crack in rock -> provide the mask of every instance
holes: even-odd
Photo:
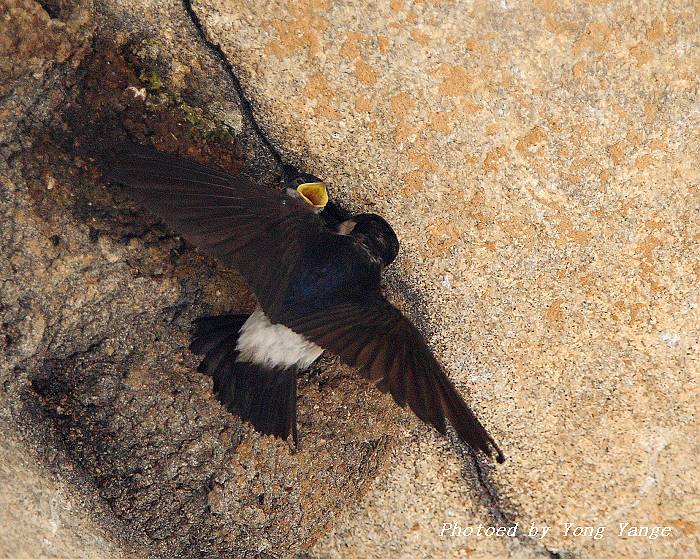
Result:
[[[516,515],[504,509],[501,496],[488,474],[475,452],[469,449],[461,454],[469,456],[473,476],[465,476],[472,480],[476,480],[482,500],[487,509],[489,515],[497,526],[512,526],[517,520]],[[538,556],[545,556],[551,559],[573,559],[573,554],[559,550],[551,550],[522,531],[519,526],[515,539]]]
[[[248,124],[255,133],[259,140],[268,151],[280,168],[281,171],[284,167],[285,163],[279,151],[271,142],[257,121],[252,105],[246,95],[236,70],[233,65],[220,46],[211,41],[199,17],[194,10],[192,4],[192,0],[182,0],[182,4],[200,39],[209,52],[221,63],[238,97],[241,110]]]

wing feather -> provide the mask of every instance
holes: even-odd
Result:
[[[494,451],[499,462],[504,460],[501,450],[461,397],[433,355],[419,331],[392,305],[378,291],[358,299],[341,303],[334,307],[316,313],[289,318],[285,324],[297,332],[339,356],[347,364],[361,368],[362,375],[377,382],[377,388],[391,393],[396,403],[401,406],[408,405],[421,420],[432,425],[441,433],[445,433],[447,419],[451,423],[462,441],[490,456]]]
[[[291,277],[303,254],[310,246],[320,251],[332,243],[325,242],[332,233],[325,228],[322,221],[307,204],[288,196],[283,192],[259,187],[242,177],[235,177],[176,156],[147,151],[126,153],[110,162],[106,173],[109,178],[125,185],[128,194],[166,222],[169,226],[205,253],[240,271],[255,294],[266,313],[272,318],[277,315],[284,302],[285,293]]]

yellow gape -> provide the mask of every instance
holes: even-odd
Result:
[[[321,209],[325,207],[328,201],[328,195],[326,187],[323,182],[314,182],[312,183],[303,183],[297,187],[297,191],[303,200],[312,206],[317,209]]]

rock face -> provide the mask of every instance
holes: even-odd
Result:
[[[698,553],[698,424],[700,232],[698,5],[685,2],[486,2],[329,2],[317,0],[267,2],[55,1],[5,0],[0,9],[9,32],[0,36],[0,297],[0,434],[14,433],[2,450],[5,463],[29,465],[3,469],[3,503],[19,503],[25,493],[40,504],[0,523],[0,556],[119,557],[307,556],[312,557],[689,557]],[[328,357],[300,384],[301,450],[258,435],[219,407],[187,346],[190,320],[202,314],[252,308],[253,301],[238,276],[203,257],[101,179],[99,161],[125,141],[154,146],[274,183],[276,154],[328,180],[334,197],[349,208],[387,215],[402,242],[402,253],[389,276],[389,290],[424,331],[447,370],[510,458],[496,469],[429,430]],[[443,529],[516,525],[515,537],[440,535]],[[57,487],[72,514],[55,529],[43,516]],[[274,151],[258,137],[236,89],[238,79]],[[670,528],[653,540],[629,531],[634,526]]]
[[[197,359],[187,349],[192,320],[202,314],[251,309],[254,303],[237,275],[206,260],[119,193],[119,189],[102,181],[99,163],[119,146],[131,141],[177,152],[238,172],[249,159],[246,172],[279,180],[270,158],[243,122],[236,98],[219,64],[199,42],[187,12],[179,5],[122,5],[60,4],[56,9],[28,2],[8,7],[7,19],[16,23],[3,54],[4,72],[0,211],[5,225],[0,233],[1,271],[2,416],[6,432],[21,431],[20,441],[39,455],[49,484],[75,486],[74,509],[82,502],[86,518],[98,518],[106,539],[130,550],[145,548],[151,556],[172,557],[288,555],[299,553],[317,540],[336,513],[357,500],[382,463],[391,426],[386,398],[330,357],[300,383],[302,448],[298,451],[278,440],[258,436],[213,399],[210,379],[196,372]],[[1,554],[14,553],[18,541],[27,556],[40,556],[64,536],[59,534],[48,543],[38,534],[15,536],[16,527],[0,539]],[[29,481],[20,479],[11,491],[20,494]],[[363,407],[368,411],[350,421],[351,414]],[[96,514],[99,505],[110,514]]]
[[[0,519],[2,530],[0,557],[16,559],[87,557],[98,559],[121,559],[146,557],[146,553],[123,541],[129,549],[128,555],[99,524],[99,517],[109,513],[105,506],[95,503],[86,506],[72,486],[60,483],[37,464],[39,460],[35,453],[31,452],[12,434],[13,428],[3,423],[2,428],[3,437],[0,441],[0,482],[3,489],[0,493]]]

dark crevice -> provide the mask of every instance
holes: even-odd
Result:
[[[22,108],[22,114],[18,119],[15,125],[6,138],[0,138],[0,149],[15,143],[21,142],[24,135],[29,137],[32,144],[36,141],[36,132],[46,127],[54,117],[54,114],[44,114],[38,109],[47,103],[53,92],[59,91],[60,99],[54,99],[49,102],[54,107],[65,107],[72,88],[77,81],[71,75],[69,71],[67,76],[60,65],[55,64],[37,86],[36,94],[31,100],[29,105]],[[14,167],[17,160],[23,161],[24,152],[14,150],[4,155],[8,166]],[[54,2],[38,2],[51,18],[50,5],[61,5]],[[90,42],[89,52],[95,53],[97,37],[93,36]],[[59,79],[65,87],[57,88],[50,87]]]
[[[43,9],[51,19],[58,19],[60,18],[64,8],[62,0],[37,0],[37,2]]]
[[[244,91],[236,70],[219,45],[210,40],[199,17],[194,10],[192,4],[192,0],[182,0],[183,6],[196,30],[199,37],[202,42],[209,51],[222,65],[233,86],[238,98],[241,111],[245,119],[260,141],[269,152],[282,171],[285,167],[285,163],[281,155],[275,146],[271,143],[266,134],[257,122],[253,108]]]

